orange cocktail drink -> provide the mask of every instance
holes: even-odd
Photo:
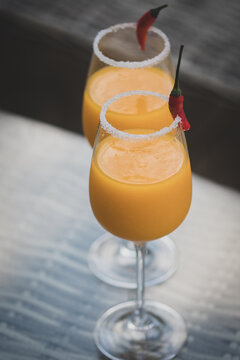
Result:
[[[167,134],[158,139],[153,139],[149,141],[141,140],[137,142],[129,142],[109,136],[100,143],[92,159],[90,182],[90,195],[91,205],[95,216],[104,228],[110,232],[125,239],[137,241],[149,241],[167,235],[178,227],[184,219],[190,207],[192,188],[190,162],[186,151],[181,143],[171,134]],[[147,134],[150,130],[137,130],[138,133]],[[131,130],[131,134],[137,131]]]
[[[104,228],[115,235],[125,239],[139,242],[153,240],[168,234],[177,228],[182,222],[186,216],[190,207],[192,191],[192,184],[190,163],[184,135],[180,125],[174,123],[167,129],[162,129],[158,131],[139,127],[134,129],[128,129],[121,131],[112,126],[109,115],[106,129],[100,129],[92,160],[89,185],[91,205],[95,216]],[[126,94],[119,94],[126,98]],[[181,120],[175,118],[175,122]],[[138,97],[143,93],[139,92]]]
[[[109,66],[105,66],[89,77],[85,90],[83,100],[83,107],[82,116],[84,133],[91,145],[93,145],[98,127],[101,106],[109,99],[121,92],[140,89],[145,90],[149,90],[163,94],[168,96],[173,86],[173,77],[158,67],[142,68],[118,68]],[[109,119],[113,125],[120,129],[128,128],[133,129],[139,126],[146,129],[152,129],[167,126],[173,121],[167,105],[162,99],[151,97],[147,98],[143,96],[141,97],[133,97],[125,98],[110,107]]]
[[[99,123],[100,109],[106,101],[117,94],[125,91],[142,90],[150,90],[168,96],[173,86],[174,67],[172,63],[169,39],[162,31],[152,26],[148,33],[148,43],[144,53],[141,49],[138,43],[136,35],[136,24],[132,23],[125,23],[112,26],[99,32],[95,38],[93,44],[93,54],[90,65],[84,93],[82,113],[83,131],[91,145],[93,145]],[[121,122],[125,123],[122,128],[127,124],[129,129],[134,129],[137,122],[143,123],[143,128],[148,129],[154,129],[157,122],[162,118],[162,126],[169,125],[172,120],[166,104],[158,99],[142,99],[138,101],[133,97],[123,99],[117,104],[112,105],[110,114],[112,123],[119,128]],[[147,112],[152,114],[147,118],[144,116]]]

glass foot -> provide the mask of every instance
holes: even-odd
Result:
[[[114,306],[105,312],[97,322],[94,335],[96,344],[100,351],[109,358],[116,360],[126,359],[137,360],[172,359],[179,352],[186,340],[187,336],[185,325],[183,319],[176,311],[165,305],[154,301],[146,301],[145,306],[145,314],[142,322],[136,321],[136,315],[134,315],[135,305],[135,301],[128,301]]]
[[[115,237],[109,233],[105,233],[91,245],[89,256],[89,266],[92,272],[101,280],[111,285],[124,288],[135,289],[136,287],[136,256],[133,243]],[[163,238],[147,243],[147,252],[145,258],[145,286],[152,286],[163,282],[173,275],[176,270],[178,262],[178,253],[174,242],[168,237]]]

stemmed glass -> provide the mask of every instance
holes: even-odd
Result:
[[[95,142],[90,174],[89,186],[91,206],[95,216],[102,226],[111,233],[124,239],[132,241],[135,245],[136,253],[137,282],[136,301],[127,301],[112,307],[103,314],[98,321],[95,330],[95,342],[101,352],[111,359],[149,359],[170,359],[178,353],[186,339],[186,330],[183,320],[179,314],[168,306],[155,301],[144,301],[144,264],[147,242],[169,234],[181,224],[188,212],[191,203],[192,185],[190,163],[184,133],[181,126],[181,120],[179,116],[167,127],[159,129],[155,128],[151,129],[138,126],[129,129],[127,124],[120,129],[115,127],[111,121],[111,111],[112,105],[127,97],[133,97],[141,103],[156,100],[167,102],[167,98],[161,94],[148,91],[132,91],[119,94],[105,103],[102,109],[100,117],[100,124]],[[109,107],[107,119],[106,113]]]
[[[171,57],[170,44],[166,35],[154,26],[149,30],[145,53],[141,50],[136,39],[136,23],[125,23],[116,25],[99,32],[94,41],[93,47],[94,51],[91,60],[84,94],[82,115],[84,133],[91,145],[93,145],[99,122],[100,110],[105,101],[120,92],[139,89],[155,91],[168,96],[173,86],[174,69]],[[135,288],[135,250],[132,244],[123,244],[122,240],[108,233],[106,233],[93,243],[89,253],[89,266],[96,276],[106,282],[120,287]],[[135,98],[125,98],[112,105],[110,116],[114,125],[120,127],[134,128],[138,126],[145,128],[158,128],[169,125],[173,119],[164,101],[148,100],[147,108],[143,108],[146,104],[142,102],[142,109],[138,111],[139,105]],[[147,247],[145,263],[147,268],[146,277],[146,286],[153,285],[166,280],[175,272],[177,265],[177,252],[174,242],[167,236]],[[148,117],[143,115],[148,111]]]

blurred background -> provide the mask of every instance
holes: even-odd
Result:
[[[81,133],[81,101],[92,50],[92,42],[97,32],[102,29],[117,23],[137,21],[140,16],[149,9],[166,3],[153,0],[148,1],[140,0],[123,1],[100,0],[9,0],[0,2],[0,109],[52,124],[74,132]],[[199,1],[187,0],[167,0],[168,8],[159,15],[155,25],[168,34],[172,47],[172,52],[175,64],[180,43],[184,43],[185,47],[181,73],[181,86],[185,96],[185,109],[192,126],[191,130],[187,135],[193,170],[197,173],[225,185],[240,189],[240,172],[239,168],[240,152],[239,136],[240,124],[240,74],[239,57],[240,53],[239,26],[240,4],[239,0],[203,0]]]

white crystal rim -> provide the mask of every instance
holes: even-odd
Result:
[[[166,34],[156,27],[152,26],[149,30],[159,35],[163,39],[164,45],[164,49],[156,56],[150,59],[142,61],[117,61],[110,58],[104,55],[99,48],[99,42],[105,35],[109,33],[118,31],[119,29],[132,28],[136,28],[136,23],[121,23],[123,24],[118,24],[110,27],[103,30],[99,31],[94,40],[93,45],[93,50],[95,54],[99,59],[101,61],[108,65],[116,67],[131,68],[142,68],[152,66],[162,61],[169,55],[170,51],[170,43],[168,38]]]
[[[159,93],[154,92],[150,91],[141,90],[137,90],[133,91],[123,92],[116,95],[103,104],[100,114],[100,124],[103,129],[109,134],[120,139],[137,140],[148,140],[159,137],[165,135],[170,132],[174,129],[178,127],[178,125],[181,121],[181,118],[178,114],[170,126],[163,128],[156,132],[148,134],[133,134],[122,131],[114,127],[107,121],[106,117],[106,113],[110,105],[117,100],[121,98],[133,95],[142,95],[146,96],[150,95],[155,96],[161,98],[166,101],[168,101],[168,97]]]

